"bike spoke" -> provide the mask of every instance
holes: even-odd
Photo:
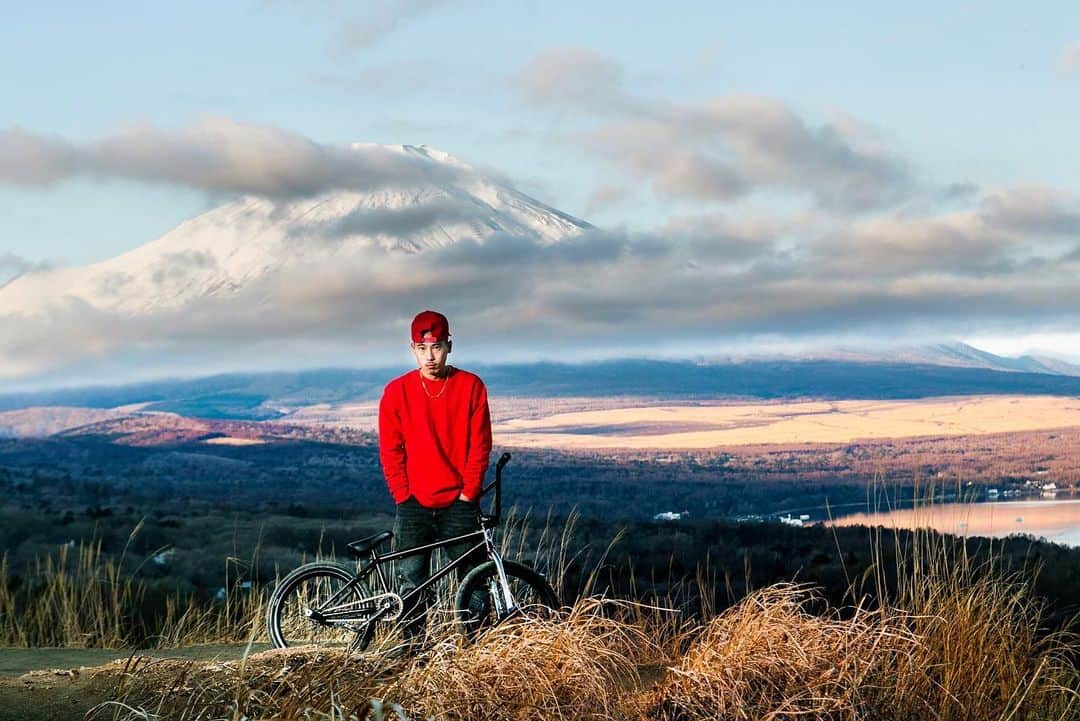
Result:
[[[355,630],[370,613],[362,610],[363,603],[359,599],[331,605],[332,599],[341,599],[352,591],[342,593],[345,583],[342,579],[326,576],[317,576],[303,581],[283,600],[280,615],[281,634],[291,645],[347,646],[354,641]]]
[[[509,599],[493,565],[482,577],[473,579],[460,593],[458,603],[459,620],[466,634],[474,635],[484,628],[489,628],[517,615],[544,616],[552,612],[551,608],[556,602],[545,581],[534,573],[508,567],[507,580],[511,597]]]

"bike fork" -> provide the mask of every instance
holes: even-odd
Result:
[[[492,553],[492,559],[496,568],[498,580],[498,588],[495,600],[498,613],[500,620],[504,619],[518,610],[516,599],[514,597],[507,578],[501,557],[498,553]]]

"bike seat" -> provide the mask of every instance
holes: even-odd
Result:
[[[354,556],[361,557],[368,553],[369,551],[393,537],[392,531],[382,531],[359,540],[348,543],[347,547]]]

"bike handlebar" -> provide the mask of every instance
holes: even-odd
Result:
[[[501,487],[502,473],[503,469],[510,460],[512,456],[509,452],[504,452],[501,456],[496,464],[495,480],[491,483],[484,487],[481,493],[481,497],[485,495],[494,486],[495,492],[494,511],[488,517],[494,525],[498,525],[501,514]]]

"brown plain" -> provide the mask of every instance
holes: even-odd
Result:
[[[1080,426],[1080,398],[1051,396],[965,396],[906,400],[859,400],[647,406],[557,413],[538,418],[510,418],[495,422],[494,434],[502,443],[510,446],[575,450],[624,449],[701,449],[762,444],[841,443],[862,440],[932,436],[967,436]]]

